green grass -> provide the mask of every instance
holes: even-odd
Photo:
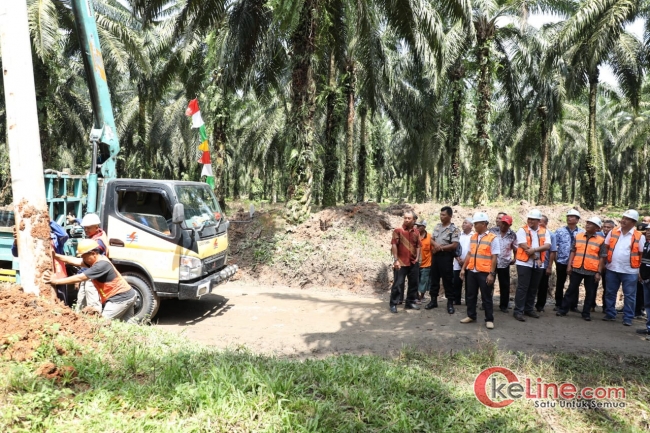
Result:
[[[97,349],[81,348],[66,340],[67,354],[59,355],[52,342],[46,340],[35,361],[20,363],[0,361],[0,431],[97,432],[246,432],[251,431],[286,432],[448,432],[459,431],[502,432],[559,430],[570,431],[642,431],[647,430],[650,374],[647,359],[621,358],[594,352],[586,355],[549,354],[542,357],[532,357],[519,353],[502,353],[492,344],[480,345],[475,351],[460,353],[425,353],[405,348],[397,359],[344,355],[322,359],[292,360],[255,355],[242,348],[224,351],[201,347],[153,328],[114,324],[102,331]],[[530,402],[518,401],[504,409],[487,409],[475,399],[471,386],[477,373],[493,364],[507,366],[520,375],[541,375],[547,380],[573,380],[576,384],[621,385],[628,389],[628,408],[585,412],[558,408],[538,412]],[[72,365],[78,373],[56,381],[42,378],[33,373],[43,361],[53,361],[57,366]]]

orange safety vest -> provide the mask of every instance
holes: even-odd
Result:
[[[599,253],[601,247],[604,242],[605,238],[599,235],[595,235],[591,237],[587,238],[586,233],[582,232],[576,235],[576,250],[573,262],[572,263],[572,267],[578,269],[584,266],[584,269],[589,271],[598,272],[600,259]]]
[[[104,283],[97,280],[91,280],[98,292],[101,299],[101,303],[105,304],[107,300],[116,295],[131,290],[131,287],[108,259],[104,256],[99,256],[98,261],[103,260],[108,261],[115,271],[116,277],[113,281]]]
[[[106,249],[104,252],[105,257],[109,257],[108,245],[109,245],[108,239],[105,232],[100,228],[95,233],[91,238],[93,240],[98,240],[98,239],[102,241]]]
[[[478,233],[475,233],[470,240],[470,249],[468,254],[466,257],[468,260],[467,270],[476,270],[480,272],[491,272],[492,258],[491,243],[496,237],[494,233],[488,233],[479,240],[478,239]]]
[[[630,260],[630,264],[632,268],[640,268],[641,264],[641,257],[642,253],[639,249],[639,242],[642,235],[640,231],[636,230],[633,233],[631,244]],[[608,263],[611,263],[613,255],[614,250],[621,234],[621,227],[617,227],[611,231],[608,251],[607,258]]]
[[[430,267],[432,262],[431,239],[431,234],[427,233],[426,238],[421,238],[421,262],[420,267],[423,268]]]
[[[522,248],[518,248],[517,252],[516,259],[523,262],[527,262],[531,259]],[[540,226],[537,232],[538,237],[539,241],[539,247],[543,246],[545,242],[546,229]],[[532,245],[532,240],[531,231],[527,224],[521,228],[523,228],[526,233],[527,244],[530,248]],[[540,258],[541,262],[545,262],[546,251],[542,251]]]

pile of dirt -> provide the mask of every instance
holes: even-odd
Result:
[[[82,315],[76,313],[62,303],[24,293],[17,285],[12,287],[0,289],[0,357],[17,361],[24,361],[32,358],[46,336],[64,335],[72,337],[80,343],[93,345],[93,340],[99,328],[105,324],[91,322]],[[65,353],[65,349],[55,342],[56,350],[61,354]]]
[[[231,260],[240,266],[239,277],[244,280],[306,288],[313,286],[342,288],[353,292],[368,293],[380,293],[389,289],[393,276],[391,267],[390,244],[392,229],[401,225],[403,213],[408,210],[416,213],[419,219],[428,221],[430,232],[439,221],[440,208],[445,205],[439,203],[379,205],[375,203],[358,203],[358,204],[327,208],[312,214],[308,220],[297,226],[288,226],[283,218],[284,210],[281,205],[269,206],[256,212],[252,219],[242,208],[229,219],[240,221],[232,223],[230,231]],[[498,212],[504,211],[513,217],[515,230],[523,225],[530,210],[536,208],[548,217],[550,229],[555,230],[565,224],[567,211],[574,208],[580,211],[583,221],[592,216],[619,219],[621,211],[603,208],[593,213],[571,205],[535,206],[525,201],[516,202],[510,201],[481,207],[453,206],[453,223],[460,228],[463,219],[481,211],[486,212],[493,223]]]

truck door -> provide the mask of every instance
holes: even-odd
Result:
[[[110,256],[112,260],[133,262],[147,271],[153,280],[157,291],[173,292],[178,290],[180,255],[181,248],[178,244],[180,228],[172,224],[172,208],[168,191],[161,187],[117,186],[115,192],[115,204],[109,207],[107,225],[107,233],[110,245]]]

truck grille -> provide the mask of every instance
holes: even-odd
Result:
[[[217,255],[209,257],[203,260],[203,275],[209,274],[217,270],[222,268],[225,264],[226,260],[226,253],[224,253]]]

